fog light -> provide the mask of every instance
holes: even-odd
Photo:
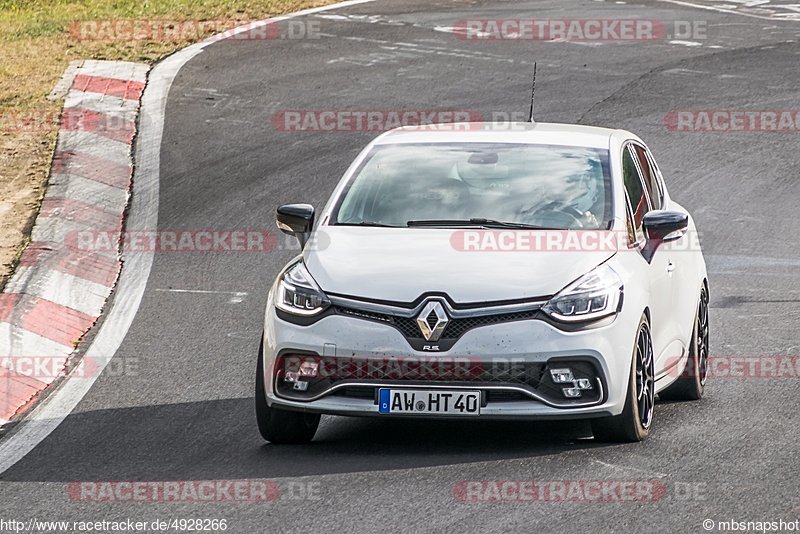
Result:
[[[592,384],[590,380],[585,378],[579,378],[581,379],[576,379],[574,383],[577,388],[581,390],[589,390],[593,388]]]
[[[301,391],[306,391],[308,387],[308,382],[299,381],[294,383],[293,388],[294,390]]]
[[[550,373],[553,380],[556,384],[570,383],[574,382],[574,378],[571,369],[551,369]]]
[[[299,372],[299,376],[307,378],[313,378],[318,376],[319,366],[318,362],[309,361],[305,361],[300,365]]]
[[[567,398],[580,398],[581,396],[581,391],[579,388],[575,387],[570,387],[572,388],[562,388],[563,395]]]
[[[284,375],[284,381],[287,382],[297,382],[298,380],[298,373],[294,371],[286,371]]]

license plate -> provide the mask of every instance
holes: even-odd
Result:
[[[379,389],[379,412],[385,414],[401,414],[418,415],[439,414],[469,416],[476,416],[480,414],[481,391],[445,390]]]

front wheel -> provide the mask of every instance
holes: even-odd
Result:
[[[263,361],[263,354],[260,349],[258,358],[255,389],[255,408],[258,427],[261,435],[265,440],[275,444],[292,444],[309,443],[313,438],[320,423],[320,415],[301,412],[288,411],[268,406],[266,399],[266,393],[264,384]]]
[[[647,318],[643,316],[637,330],[629,379],[629,384],[623,411],[620,415],[590,420],[595,440],[609,442],[637,442],[642,441],[648,437],[653,418],[654,409],[655,385],[654,361],[651,337]]]

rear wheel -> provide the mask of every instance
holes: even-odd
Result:
[[[288,411],[268,406],[266,399],[266,393],[264,384],[263,361],[263,353],[259,351],[257,367],[255,390],[255,405],[256,415],[259,431],[264,439],[275,444],[296,444],[309,442],[313,439],[320,421],[320,415],[301,412]]]
[[[689,350],[689,355],[685,369],[681,376],[672,384],[659,394],[660,398],[666,400],[698,400],[702,398],[707,377],[709,338],[708,304],[709,298],[705,286],[701,291],[692,337]]]
[[[649,325],[644,315],[640,322],[637,332],[632,361],[627,394],[623,411],[620,415],[590,420],[595,440],[609,442],[636,442],[644,440],[648,437],[653,418],[655,390],[654,360]]]

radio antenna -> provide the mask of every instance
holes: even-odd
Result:
[[[534,65],[532,85],[531,98],[530,104],[529,121],[534,123],[534,114],[535,92],[536,74],[537,68],[537,64],[535,61]]]

